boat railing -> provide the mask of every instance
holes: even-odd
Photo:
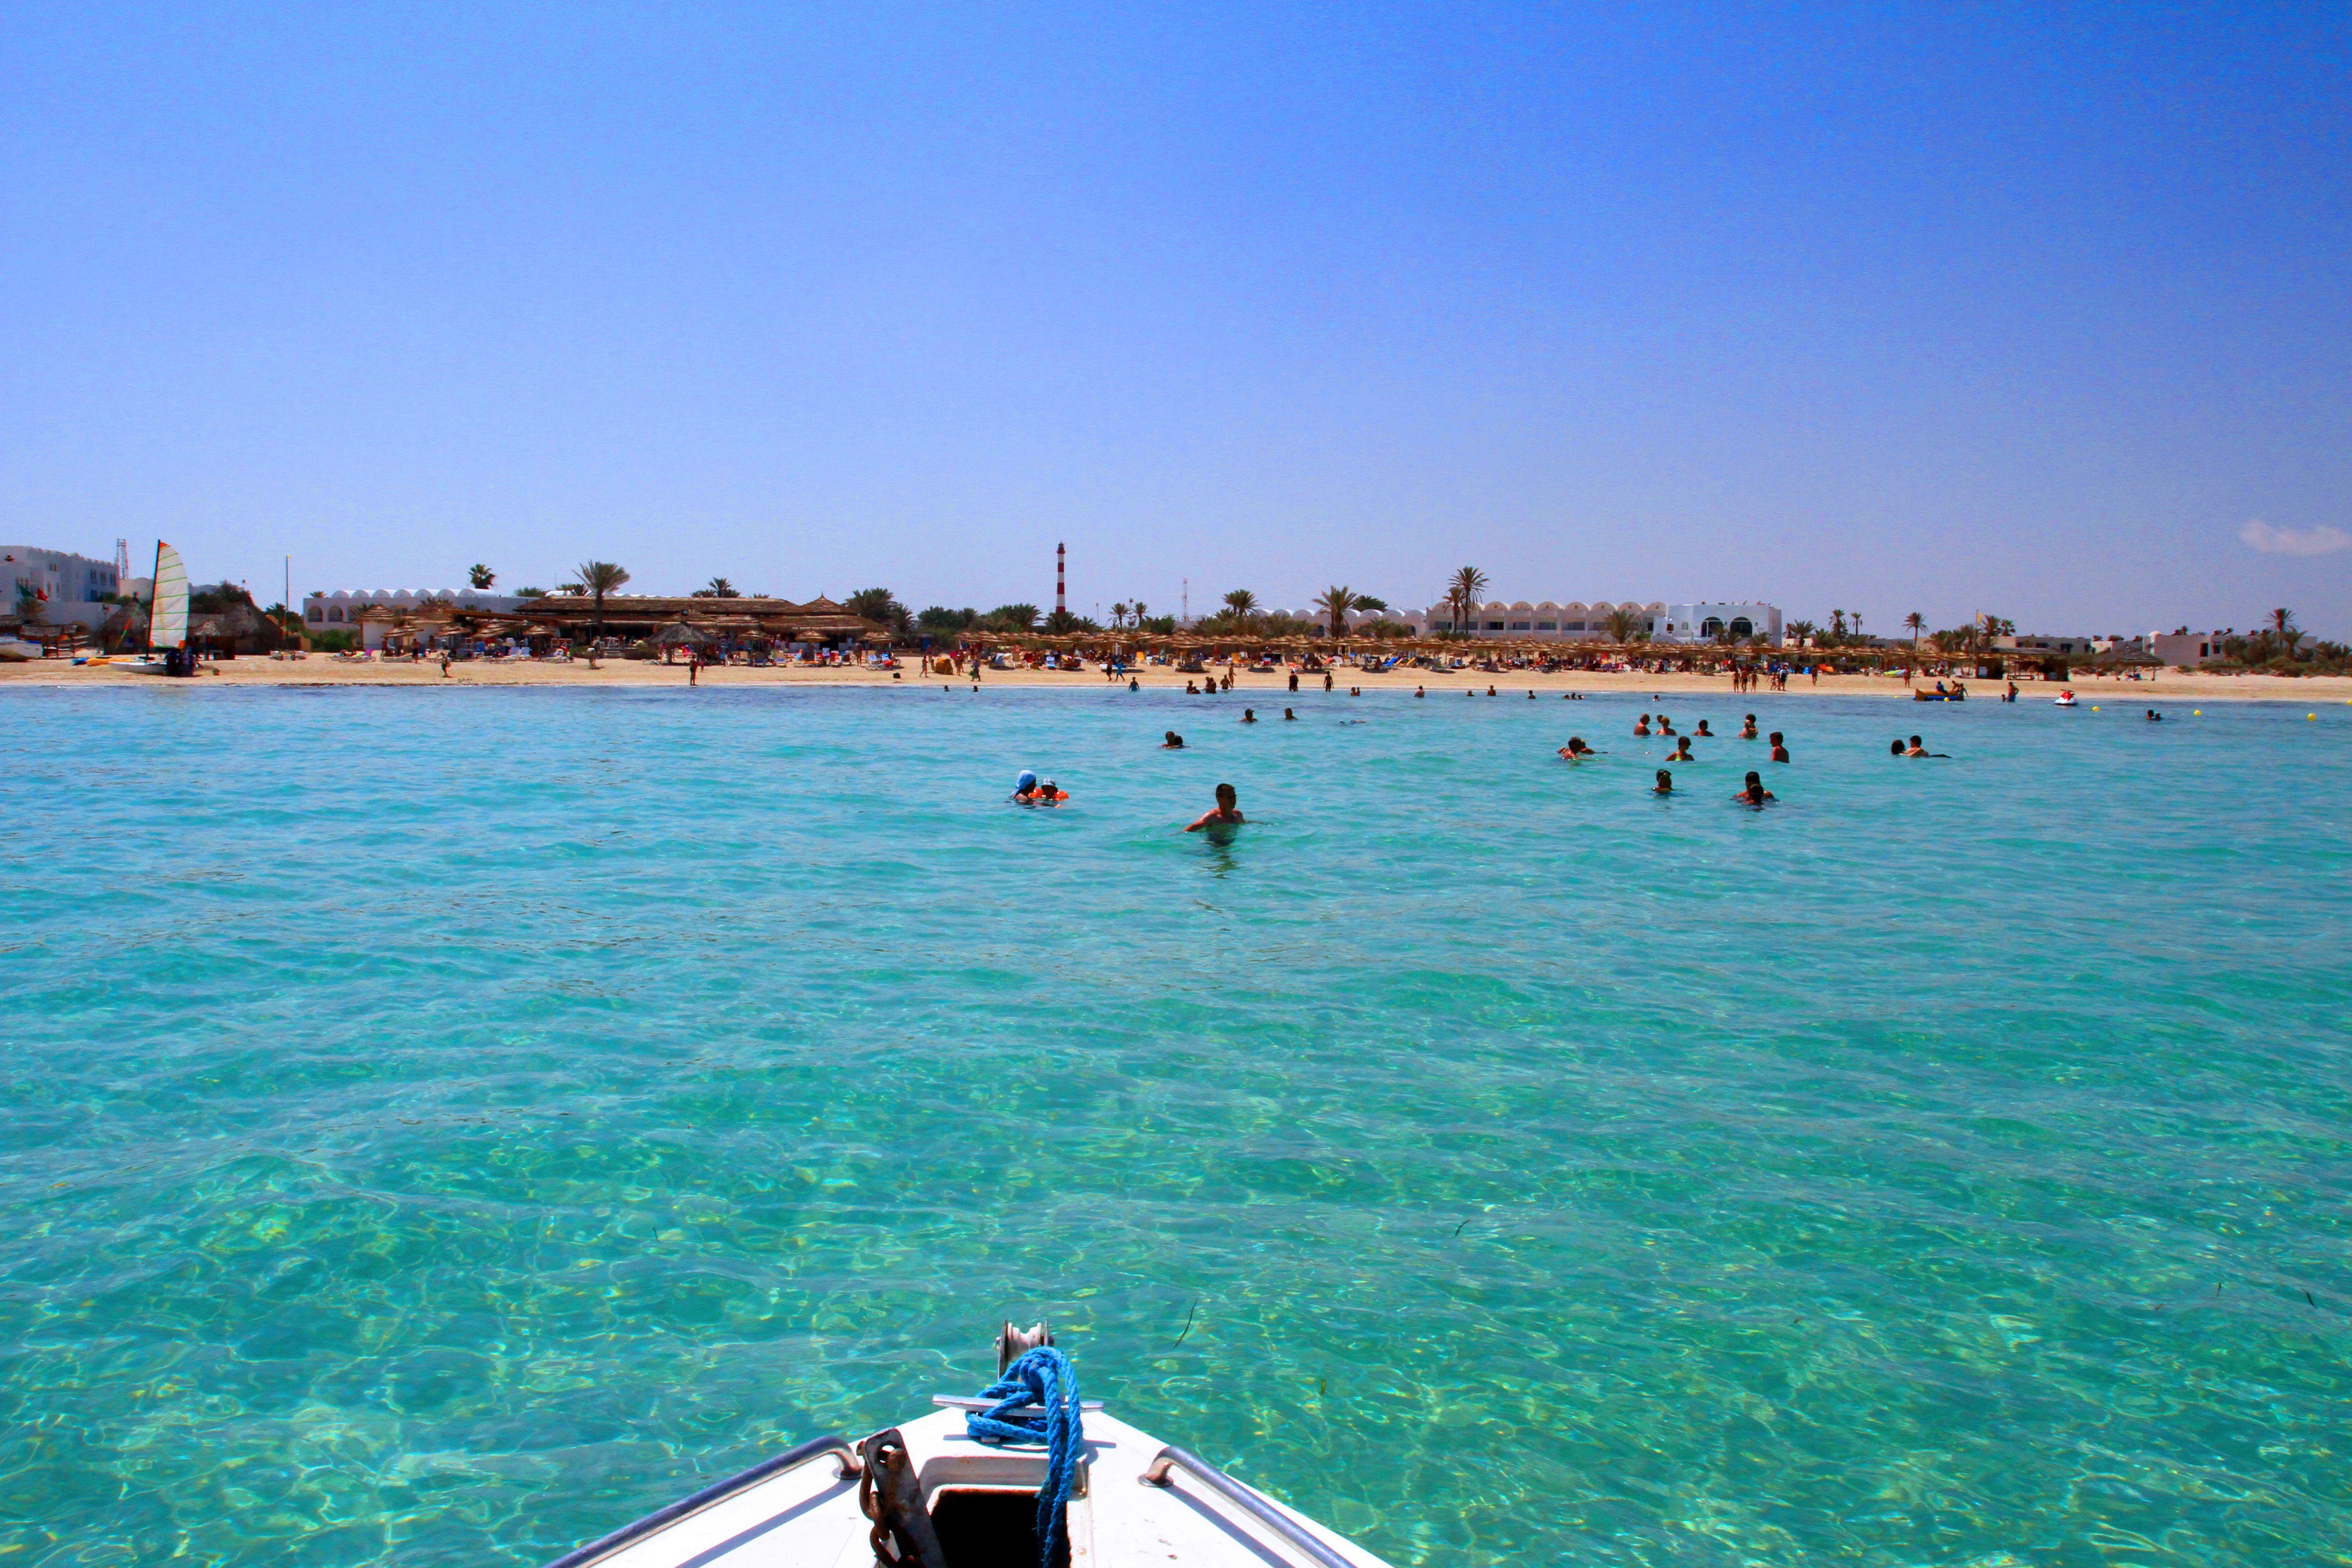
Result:
[[[1171,1485],[1171,1471],[1179,1468],[1263,1525],[1317,1568],[1359,1568],[1297,1521],[1240,1482],[1184,1448],[1166,1445],[1139,1478],[1139,1484],[1160,1487]]]
[[[845,1438],[835,1434],[814,1438],[761,1462],[583,1546],[548,1564],[546,1568],[583,1568],[679,1520],[718,1503],[756,1483],[830,1453],[836,1456],[836,1479],[846,1479],[857,1475],[863,1467],[856,1450]]]

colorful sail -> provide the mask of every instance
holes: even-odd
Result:
[[[184,646],[186,638],[188,609],[188,580],[180,556],[170,545],[158,542],[150,618],[150,647],[154,649],[175,648]]]

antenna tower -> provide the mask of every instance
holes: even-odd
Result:
[[[1066,616],[1066,543],[1057,543],[1056,555],[1056,591],[1055,612],[1057,616]]]

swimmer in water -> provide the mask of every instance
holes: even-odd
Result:
[[[1187,833],[1211,827],[1240,825],[1246,820],[1237,808],[1237,793],[1232,784],[1221,783],[1215,786],[1216,806],[1186,826]]]
[[[1558,754],[1565,760],[1573,763],[1586,757],[1599,754],[1578,736],[1571,736],[1567,744],[1559,749]]]
[[[1756,716],[1752,712],[1745,715],[1745,723],[1738,738],[1751,741],[1758,738],[1759,732]]]
[[[1024,769],[1016,777],[1015,789],[1011,798],[1015,804],[1033,805],[1036,800],[1039,784],[1038,775],[1032,771]]]
[[[1782,732],[1775,731],[1769,736],[1771,748],[1769,762],[1785,763],[1790,761],[1789,752],[1783,742]]]
[[[1766,802],[1775,800],[1776,796],[1763,786],[1759,773],[1751,771],[1747,774],[1745,787],[1735,795],[1735,800],[1747,804],[1759,806]]]
[[[1908,748],[1902,753],[1908,758],[1945,757],[1948,754],[1932,752],[1925,748],[1922,737],[1914,734],[1909,740]]]
[[[1667,769],[1658,769],[1655,775],[1656,782],[1653,793],[1657,795],[1666,795],[1673,793],[1671,774]]]
[[[1676,750],[1669,755],[1668,762],[1696,762],[1696,757],[1690,749],[1690,737],[1678,737]]]
[[[1139,678],[1130,676],[1129,688],[1130,692],[1139,691]]]
[[[1649,726],[1650,721],[1648,713],[1644,713],[1637,719],[1637,722],[1633,733],[1638,737],[1648,737],[1653,733]]]
[[[1239,722],[1247,723],[1254,723],[1257,721],[1255,717],[1254,709],[1246,709]]]
[[[1699,721],[1696,732],[1696,738],[1714,738],[1707,721],[1703,719]]]
[[[1163,732],[1164,738],[1161,749],[1182,749],[1184,745],[1183,737],[1171,730]]]
[[[1898,738],[1890,743],[1890,755],[1900,758],[1906,754],[1904,742]]]
[[[2146,721],[2160,721],[2162,716],[2158,710],[2151,709],[2146,710]]]
[[[1425,698],[1425,687],[1418,686],[1414,694],[1417,699]]]
[[[1486,694],[1490,697],[1494,697],[1497,695],[1496,689],[1491,684]]]
[[[1189,695],[1199,695],[1198,684],[1193,680],[1188,679],[1185,691]]]
[[[1286,707],[1283,717],[1286,721],[1296,721],[1296,713],[1290,709]]]
[[[1054,806],[1066,801],[1071,797],[1065,792],[1059,791],[1055,782],[1049,779],[1041,782],[1034,799],[1034,805]]]
[[[1658,732],[1662,735],[1672,735],[1675,732],[1667,716],[1661,712],[1656,715],[1656,722],[1658,726]]]

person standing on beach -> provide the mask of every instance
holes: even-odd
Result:
[[[1188,833],[1213,827],[1241,825],[1246,820],[1237,808],[1237,792],[1233,784],[1221,783],[1215,786],[1216,806],[1185,827]]]
[[[1328,670],[1324,674],[1323,689],[1328,693],[1333,689],[1334,681],[1332,674]]]

